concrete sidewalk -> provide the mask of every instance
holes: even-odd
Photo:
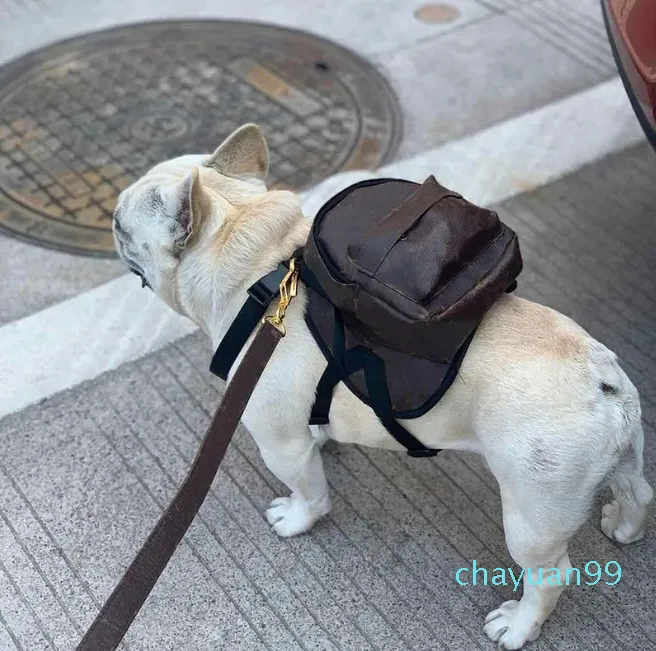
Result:
[[[423,23],[414,14],[426,3],[421,0],[345,0],[336,5],[319,0],[276,0],[270,3],[259,0],[97,0],[91,3],[80,0],[0,0],[0,64],[50,43],[82,33],[134,22],[180,18],[218,18],[255,20],[299,28],[330,38],[369,58],[387,76],[398,95],[404,112],[404,137],[397,156],[401,160],[601,83],[616,74],[603,26],[598,0],[449,0],[456,19],[440,24]],[[0,324],[8,323],[83,292],[122,274],[121,266],[112,261],[76,257],[0,237]]]
[[[646,146],[615,72],[596,0],[450,0],[454,21],[428,25],[415,17],[422,0],[349,0],[339,3],[290,0],[160,0],[0,0],[0,64],[51,42],[96,29],[140,21],[186,17],[255,19],[308,30],[338,41],[376,62],[399,94],[405,118],[404,138],[390,174],[421,180],[430,173],[477,203],[495,205],[503,220],[518,231],[525,262],[518,293],[563,311],[618,353],[625,369],[641,391],[646,433],[645,465],[648,482],[656,486],[656,301],[654,212],[656,155]],[[224,387],[207,369],[212,351],[204,336],[170,313],[114,261],[101,261],[48,251],[0,235],[0,651],[72,651],[182,480]],[[513,595],[512,587],[458,586],[454,572],[476,562],[489,568],[510,566],[495,480],[475,456],[449,452],[429,460],[350,446],[327,445],[325,464],[336,507],[309,535],[283,540],[274,536],[262,515],[270,500],[287,492],[264,466],[250,436],[241,428],[232,444],[207,502],[122,646],[132,651],[493,651],[482,630],[485,614]],[[599,528],[601,497],[589,521],[570,546],[572,563],[582,569],[588,560],[621,562],[621,583],[569,588],[532,651],[656,651],[655,522],[642,542],[621,548],[604,537]],[[308,216],[347,179],[329,179],[304,198]]]
[[[483,617],[494,605],[512,597],[512,587],[458,586],[455,571],[476,562],[489,568],[511,566],[503,538],[500,505],[494,480],[476,457],[447,452],[430,461],[349,446],[331,446],[324,457],[336,509],[308,535],[283,541],[270,532],[262,514],[271,499],[286,492],[263,465],[252,439],[241,430],[229,451],[207,503],[128,636],[126,647],[133,651],[300,650],[493,650],[482,632]],[[166,348],[0,421],[0,650],[72,649],[180,482],[222,391],[222,384],[206,371],[212,350],[198,332]],[[608,158],[536,191],[509,200],[496,207],[504,220],[519,232],[526,264],[518,293],[564,311],[618,353],[624,366],[641,391],[646,429],[646,475],[656,485],[656,351],[653,206],[656,201],[653,173],[656,157],[644,144]],[[581,569],[590,560],[620,562],[623,577],[617,586],[569,588],[533,649],[566,651],[656,649],[654,558],[656,554],[656,533],[653,521],[643,542],[621,548],[601,535],[598,503],[589,522],[571,543],[572,563]]]

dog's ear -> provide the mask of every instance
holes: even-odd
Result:
[[[203,221],[209,211],[209,201],[204,192],[199,173],[199,168],[195,167],[181,184],[176,217],[177,227],[175,233],[175,247],[181,251],[185,249],[194,235],[199,232]]]
[[[235,178],[256,178],[265,182],[268,174],[269,160],[268,147],[259,127],[254,124],[246,124],[235,131],[219,146],[205,164],[223,175]]]

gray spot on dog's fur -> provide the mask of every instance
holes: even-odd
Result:
[[[119,218],[118,213],[115,213],[114,218],[114,227],[116,232],[120,237],[126,241],[130,241],[132,239],[130,234],[123,226]]]
[[[156,212],[158,213],[164,211],[165,205],[160,193],[157,189],[153,189],[148,193],[149,210],[152,212]]]
[[[536,472],[543,473],[551,473],[556,472],[558,468],[558,464],[545,448],[544,449],[535,443],[531,449],[529,467],[533,468]]]
[[[191,207],[188,193],[185,193],[182,197],[180,205],[177,214],[177,219],[169,227],[170,233],[175,239],[175,247],[173,254],[176,259],[179,259],[183,252],[185,243],[189,235],[191,227]]]

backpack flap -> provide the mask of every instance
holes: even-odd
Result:
[[[410,354],[441,362],[448,361],[476,327],[489,307],[508,287],[521,270],[522,262],[515,233],[500,222],[496,213],[476,206],[441,185],[431,176],[422,185],[395,179],[378,179],[351,186],[328,202],[318,214],[304,255],[306,263],[331,301],[344,315],[345,323],[364,340]]]

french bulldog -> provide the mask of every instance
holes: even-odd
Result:
[[[614,499],[602,508],[601,528],[606,536],[622,544],[642,538],[654,494],[643,475],[643,435],[639,394],[610,351],[569,318],[547,307],[506,294],[488,311],[470,346],[456,380],[439,403],[427,414],[402,424],[427,447],[475,452],[482,455],[499,484],[507,548],[521,569],[558,568],[563,576],[569,567],[568,541],[588,518],[596,491],[609,481]],[[298,197],[290,191],[267,190],[268,148],[259,128],[251,123],[235,131],[210,155],[186,155],[158,164],[120,194],[112,223],[118,253],[129,269],[174,310],[195,322],[217,346],[247,298],[247,288],[306,243],[311,225],[301,209]],[[335,388],[329,425],[311,429],[308,422],[316,387],[327,363],[304,321],[306,293],[302,285],[284,320],[287,331],[260,380],[242,419],[258,446],[267,468],[288,487],[291,495],[275,498],[265,516],[278,536],[292,536],[306,532],[332,508],[320,450],[326,440],[400,450],[373,412],[342,384]],[[483,631],[503,649],[517,649],[538,637],[543,623],[555,607],[564,585],[528,582],[525,571],[522,599],[504,602],[486,617]]]

